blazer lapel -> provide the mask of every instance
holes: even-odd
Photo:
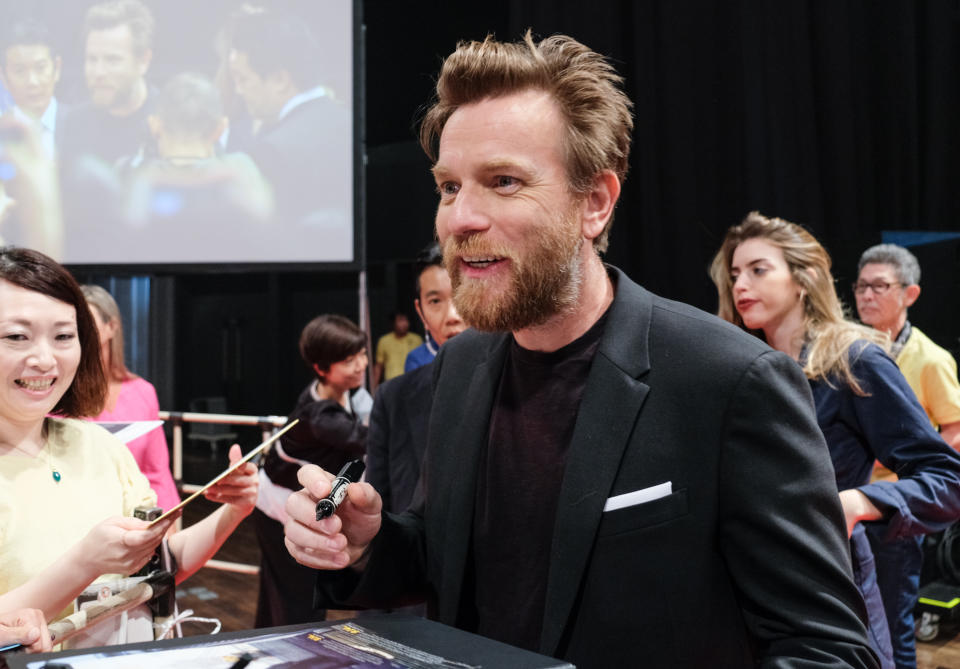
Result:
[[[510,338],[503,335],[496,344],[484,349],[485,359],[474,367],[472,372],[462,376],[453,373],[457,384],[456,395],[469,398],[469,402],[459,404],[464,409],[450,420],[451,416],[439,416],[436,427],[431,423],[431,433],[439,428],[445,437],[456,436],[456,441],[431,441],[436,447],[444,449],[444,465],[438,470],[451,473],[448,479],[440,485],[443,491],[440,501],[440,522],[445,534],[442,585],[439,600],[439,620],[453,625],[457,616],[467,557],[470,547],[477,480],[478,463],[488,438],[490,414]],[[438,392],[451,392],[452,388],[437,388]],[[430,506],[437,510],[432,499]]]
[[[651,295],[611,267],[617,293],[584,392],[568,453],[558,506],[551,551],[553,557],[549,571],[540,652],[555,655],[573,607],[594,542],[604,505],[616,478],[621,460],[649,387],[637,379],[649,369],[648,339],[652,302]]]

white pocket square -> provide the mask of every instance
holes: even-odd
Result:
[[[603,509],[604,512],[616,510],[649,502],[672,494],[672,482],[668,481],[667,482],[646,488],[615,496],[608,498]]]

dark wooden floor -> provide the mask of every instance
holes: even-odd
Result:
[[[178,587],[177,599],[180,610],[192,608],[197,616],[219,618],[223,626],[221,631],[226,632],[253,628],[259,577],[234,573],[208,568],[203,568]],[[942,626],[940,637],[931,642],[918,642],[918,669],[960,669],[960,626]],[[229,539],[215,559],[258,565],[260,555],[252,523],[248,518]],[[201,483],[212,478],[227,465],[224,457],[218,453],[212,458],[202,453],[186,460],[184,465],[193,469],[188,475],[188,481]],[[213,509],[213,505],[201,499],[187,506],[184,511],[184,522],[189,524],[203,517]],[[184,635],[208,634],[213,627],[208,624],[188,623],[183,626]],[[352,617],[353,613],[330,611],[330,618]]]

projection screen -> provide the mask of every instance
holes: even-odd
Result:
[[[348,0],[255,3],[236,0],[125,0],[102,2],[67,0],[21,0],[3,30],[0,138],[0,237],[3,243],[40,248],[69,265],[154,267],[175,265],[266,264],[354,264],[359,250],[355,220],[357,174],[354,117],[356,2]],[[45,66],[53,94],[45,108],[42,87]],[[44,46],[49,53],[49,68],[44,62]]]

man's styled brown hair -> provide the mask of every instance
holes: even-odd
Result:
[[[19,247],[7,246],[0,248],[0,278],[22,288],[36,292],[75,307],[78,335],[81,351],[80,361],[73,381],[51,413],[69,417],[97,416],[101,411],[107,394],[107,380],[101,364],[99,339],[96,323],[78,284],[70,273],[56,261],[39,252]]]
[[[557,103],[566,122],[566,139],[564,143],[570,187],[575,193],[582,194],[590,191],[597,175],[604,169],[613,170],[622,183],[626,177],[633,124],[631,113],[632,104],[621,88],[623,79],[604,57],[568,36],[557,35],[535,42],[529,29],[521,41],[512,43],[499,42],[489,35],[484,41],[459,42],[455,51],[444,61],[437,83],[435,100],[425,116],[420,129],[421,145],[432,161],[436,162],[439,139],[448,119],[461,106],[530,89],[542,90],[550,94]],[[595,250],[602,252],[607,248],[612,216],[605,229],[594,241]]]
[[[125,24],[129,27],[132,37],[134,53],[139,57],[152,48],[154,32],[154,18],[148,7],[138,0],[106,0],[108,1],[91,6],[86,14],[83,29],[84,39],[93,31],[108,30]]]

